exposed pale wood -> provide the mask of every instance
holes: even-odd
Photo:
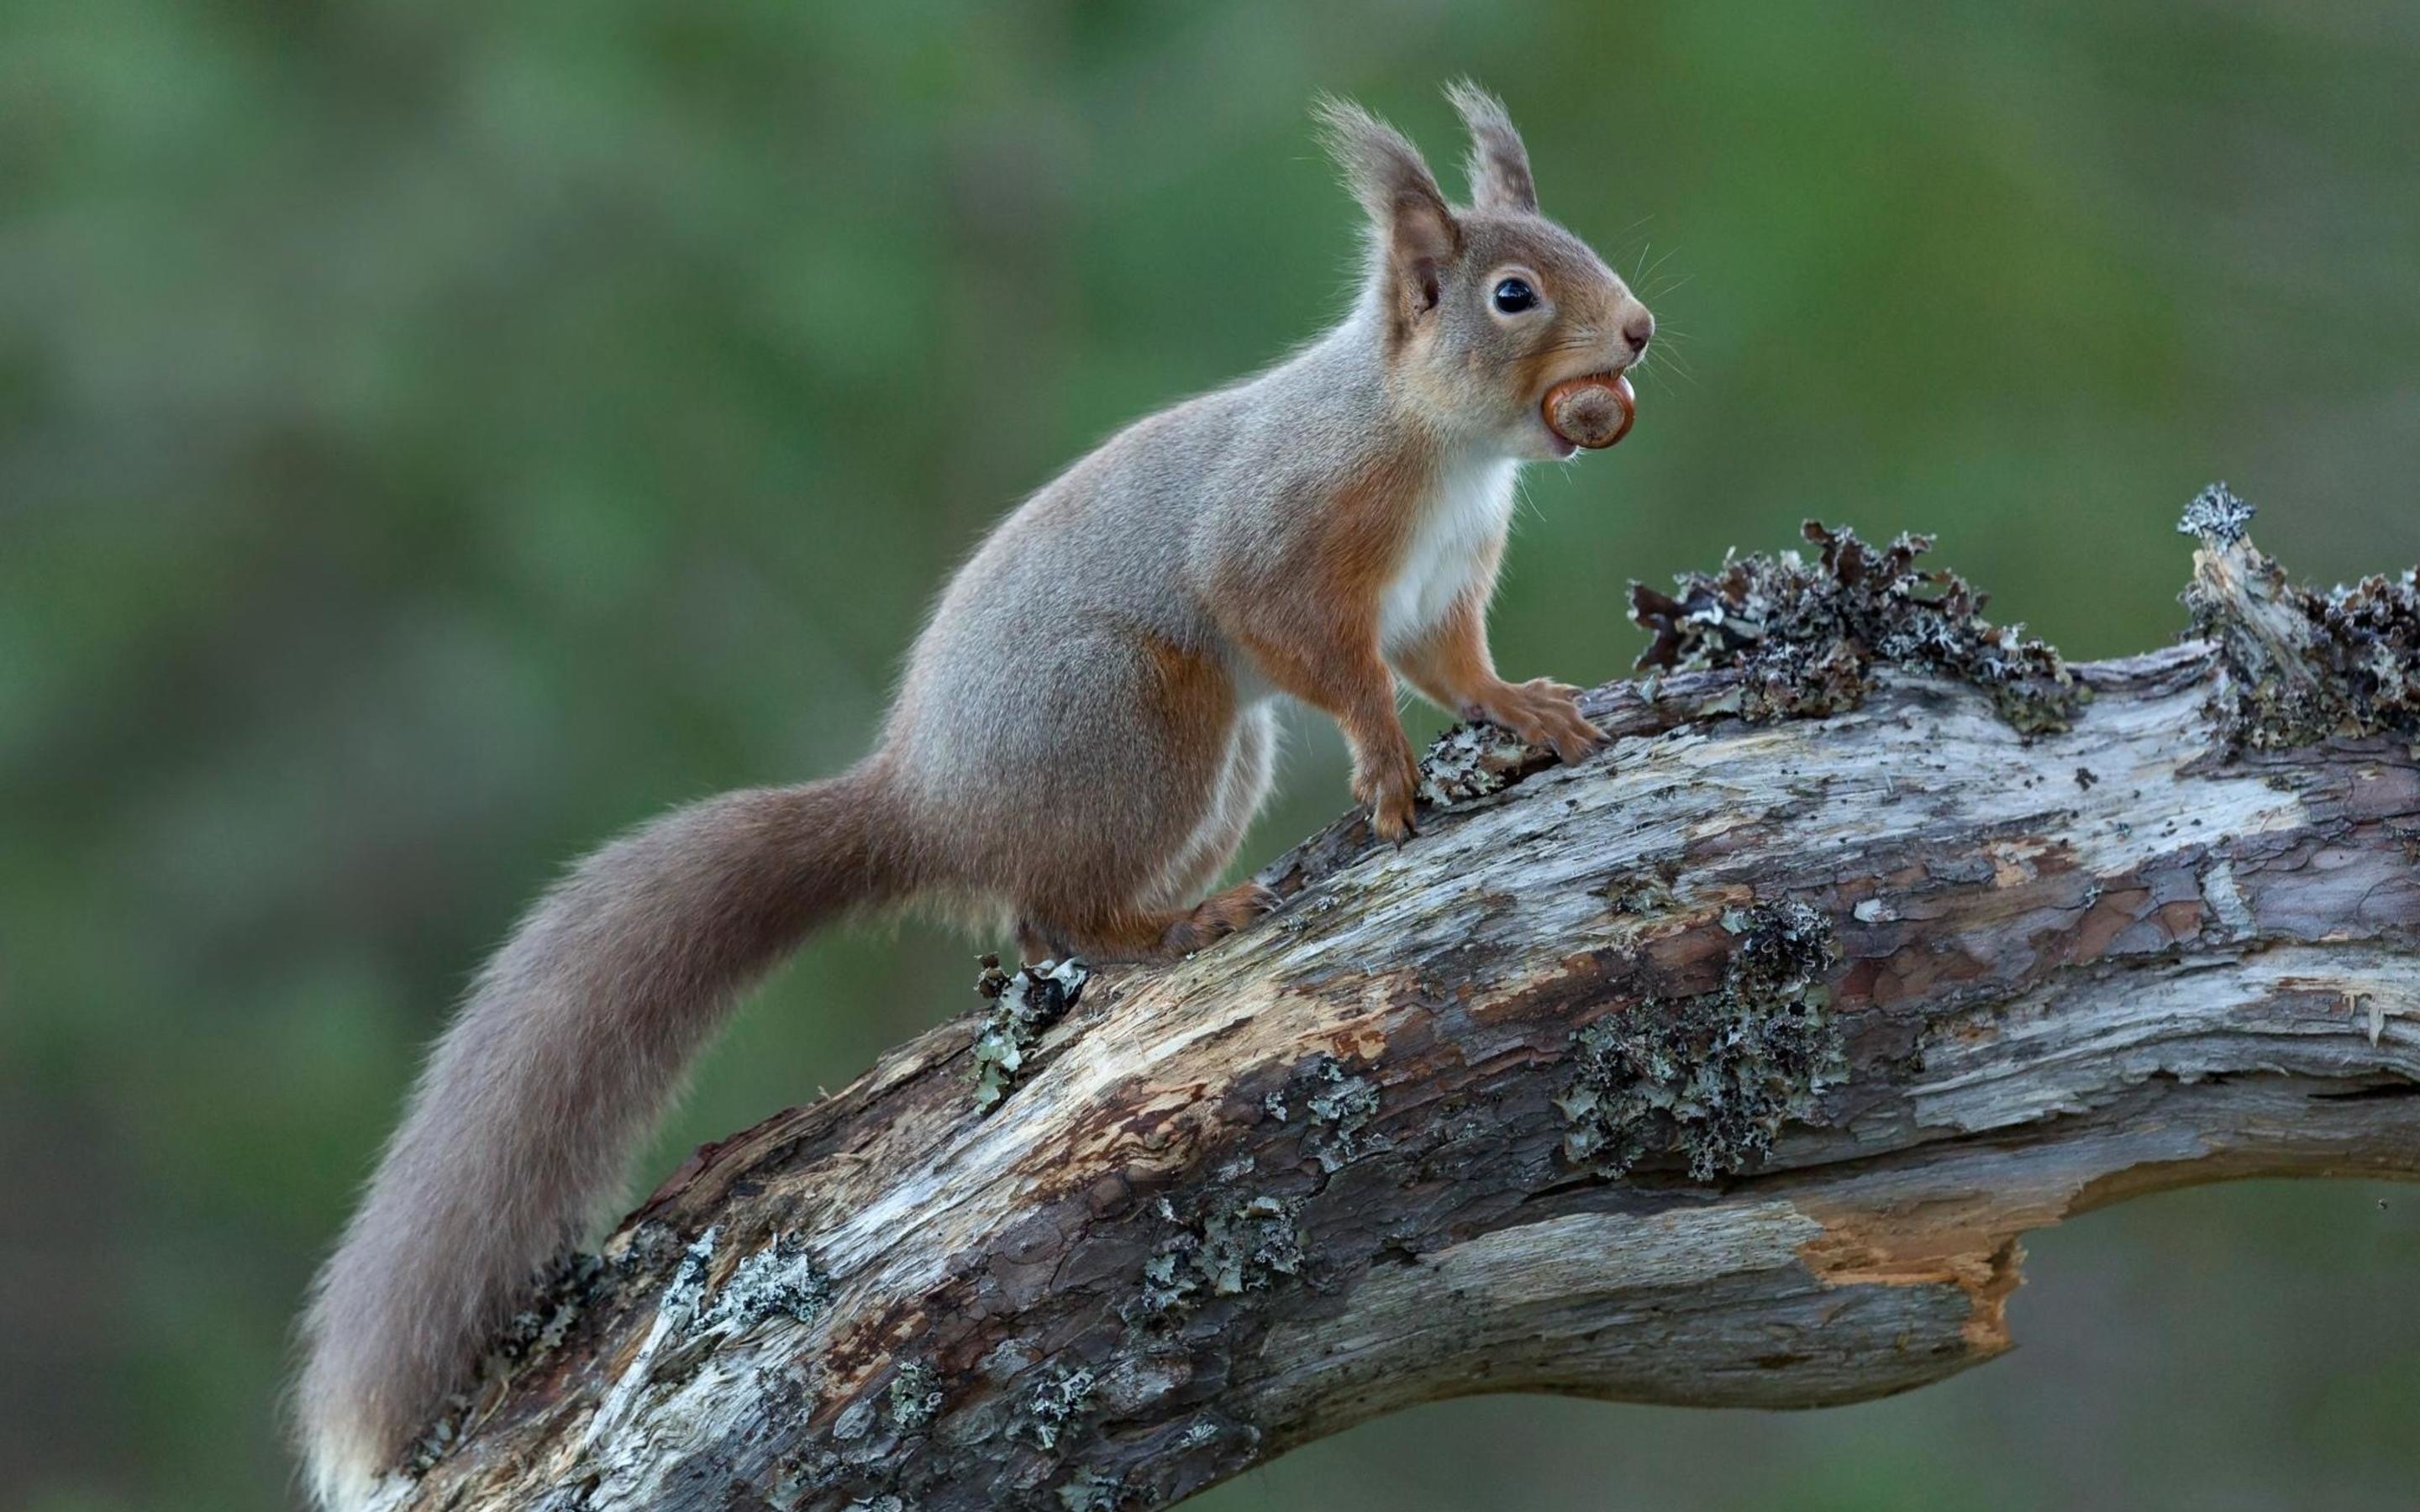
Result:
[[[2216,654],[2197,644],[2079,670],[2097,695],[2070,733],[2023,737],[1968,688],[1894,672],[1864,706],[1824,720],[1750,726],[1727,717],[1729,673],[1598,688],[1589,709],[1619,739],[1577,769],[1514,754],[1515,786],[1435,812],[1403,850],[1372,848],[1358,821],[1341,822],[1273,870],[1288,906],[1251,931],[1173,967],[1103,973],[1032,1052],[1006,1101],[977,1113],[965,1019],[897,1049],[850,1088],[703,1150],[623,1225],[544,1352],[473,1407],[459,1441],[394,1498],[415,1508],[1155,1507],[1373,1413],[1455,1394],[1522,1388],[1666,1402],[1807,1407],[1920,1386],[2000,1352],[2024,1232],[2142,1191],[2255,1174],[2420,1175],[2420,750],[2389,736],[2229,756],[2212,720]],[[1790,1112],[1766,1156],[1734,1127],[1637,1121],[1644,1155],[1618,1179],[1573,1159],[1583,1029],[1714,1011],[1729,980],[1745,1015],[1803,1014],[1819,1053],[1778,1057],[1752,1094]],[[1731,965],[1795,902],[1831,936],[1820,991],[1757,995]]]

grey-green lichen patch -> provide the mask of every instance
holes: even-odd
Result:
[[[1178,1323],[1214,1298],[1233,1297],[1270,1288],[1278,1278],[1299,1276],[1307,1260],[1296,1203],[1271,1196],[1219,1193],[1208,1198],[1197,1218],[1187,1222],[1165,1196],[1157,1204],[1158,1214],[1175,1229],[1159,1242],[1144,1264],[1142,1287],[1128,1313],[1131,1322],[1162,1324]]]
[[[1097,1378],[1090,1368],[1053,1369],[1024,1396],[1010,1434],[1046,1451],[1052,1450],[1080,1425],[1096,1389]]]
[[[2218,645],[2226,671],[2216,706],[2221,730],[2230,746],[2279,750],[2315,744],[2332,737],[2390,734],[2420,738],[2420,572],[2407,571],[2398,579],[2377,576],[2324,593],[2295,583],[2243,533],[2254,509],[2219,483],[2205,489],[2189,505],[2179,529],[2204,541],[2185,599],[2195,633]]]
[[[1115,1512],[1124,1494],[1124,1478],[1114,1473],[1105,1474],[1090,1471],[1079,1471],[1058,1489],[1057,1496],[1061,1504],[1069,1512]]]
[[[744,1257],[707,1307],[697,1312],[693,1327],[698,1332],[718,1328],[740,1333],[778,1316],[803,1323],[814,1323],[830,1306],[831,1279],[817,1266],[801,1235],[784,1230],[763,1248]]]
[[[1381,1109],[1378,1086],[1365,1076],[1350,1074],[1332,1057],[1320,1056],[1302,1078],[1303,1102],[1311,1124],[1305,1136],[1304,1149],[1330,1174],[1359,1156],[1388,1148],[1385,1136],[1367,1134],[1366,1127]]]
[[[1078,1004],[1091,972],[1078,959],[1025,965],[1013,972],[1002,969],[997,955],[984,956],[976,990],[992,1004],[971,1047],[978,1110],[989,1112],[1016,1087],[1027,1055],[1047,1030]]]
[[[1453,727],[1438,737],[1421,762],[1420,800],[1441,808],[1492,795],[1514,783],[1534,753],[1519,736],[1491,723],[1481,721]]]
[[[1721,922],[1735,939],[1720,990],[1675,1000],[1649,999],[1618,1010],[1577,1031],[1573,1078],[1556,1103],[1569,1122],[1563,1151],[1572,1165],[1617,1177],[1652,1154],[1683,1153],[1694,1179],[1703,1180],[1753,1168],[1767,1156],[1783,1124],[1814,1117],[1818,1093],[1846,1074],[1844,1041],[1823,980],[1838,959],[1832,930],[1823,915],[1799,901],[1729,911]]]
[[[921,1431],[935,1420],[945,1402],[939,1371],[929,1360],[913,1360],[900,1365],[887,1392],[887,1414],[893,1430],[903,1434]]]
[[[1810,519],[1802,529],[1821,551],[1812,564],[1792,551],[1733,558],[1717,574],[1682,574],[1677,595],[1633,583],[1633,618],[1655,638],[1636,663],[1643,670],[1737,670],[1744,674],[1735,712],[1750,721],[1825,716],[1859,705],[1873,687],[1872,669],[1879,662],[1962,680],[1985,693],[2002,718],[2027,734],[2067,730],[2089,695],[2052,646],[2024,636],[2022,625],[1997,626],[1980,615],[1988,597],[1948,571],[1918,571],[1913,563],[1933,544],[1930,536],[1902,534],[1878,551],[1845,528],[1835,531]]]

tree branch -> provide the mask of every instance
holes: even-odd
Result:
[[[992,1009],[900,1047],[847,1090],[701,1150],[542,1303],[393,1499],[419,1508],[1154,1508],[1374,1413],[1464,1393],[1524,1389],[1671,1403],[1809,1407],[1924,1385],[2002,1351],[2023,1232],[2141,1192],[2249,1175],[2420,1175],[2420,596],[2409,577],[2320,596],[2288,588],[2236,524],[2205,532],[2192,598],[2203,640],[2083,668],[1979,621],[1979,595],[1847,536],[1816,532],[1820,563],[1755,559],[1640,601],[1668,672],[1589,695],[1609,752],[1567,769],[1482,729],[1440,742],[1422,837],[1396,851],[1343,820],[1271,869],[1284,910],[1201,956],[1156,970],[991,975]]]

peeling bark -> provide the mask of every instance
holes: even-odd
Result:
[[[2002,1351],[2025,1231],[2141,1192],[2250,1175],[2420,1176],[2420,748],[2390,713],[2351,734],[2310,722],[2379,708],[2411,646],[2373,636],[2354,657],[2297,641],[2250,542],[2205,535],[2195,608],[2209,640],[2074,669],[2011,637],[1904,637],[1922,671],[1875,651],[1870,592],[1777,662],[1767,628],[1739,660],[1595,689],[1586,706],[1616,740],[1575,769],[1480,730],[1440,743],[1422,836],[1396,851],[1343,820],[1270,870],[1285,908],[1220,946],[1170,967],[1094,974],[1061,1016],[986,1052],[984,1104],[974,1043],[1002,1021],[971,1015],[900,1047],[845,1091],[702,1149],[530,1316],[530,1329],[391,1504],[425,1509],[1156,1507],[1367,1416],[1456,1394],[1524,1389],[1654,1402],[1802,1407],[1856,1400],[1931,1382]],[[2297,682],[2294,741],[2242,739],[2243,712],[2282,666]],[[1805,709],[1777,695],[1791,665],[1823,685]]]

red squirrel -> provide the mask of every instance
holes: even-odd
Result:
[[[1413,832],[1418,762],[1398,716],[1396,678],[1454,715],[1492,721],[1575,762],[1603,743],[1566,685],[1498,677],[1484,628],[1523,462],[1574,454],[1541,409],[1551,390],[1590,375],[1617,391],[1653,332],[1652,315],[1590,247],[1540,215],[1526,149],[1498,100],[1465,83],[1447,91],[1469,131],[1469,206],[1451,206],[1409,140],[1354,103],[1321,104],[1326,139],[1369,221],[1367,269],[1356,303],[1334,328],[1267,371],[1133,423],[1001,520],[954,579],[920,636],[874,753],[842,775],[802,785],[736,792],[676,810],[597,851],[543,899],[483,971],[430,1056],[365,1197],[312,1291],[296,1399],[302,1456],[321,1505],[345,1512],[370,1504],[409,1444],[469,1381],[484,1344],[617,1188],[628,1148],[660,1113],[689,1060],[743,987],[814,927],[845,912],[920,900],[1014,923],[1030,957],[1164,958],[1202,948],[1265,913],[1276,900],[1253,882],[1202,896],[1228,866],[1270,783],[1279,693],[1334,717],[1352,748],[1352,789],[1377,836],[1399,843]]]

